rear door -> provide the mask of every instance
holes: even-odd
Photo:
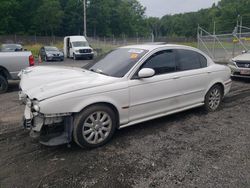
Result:
[[[182,90],[182,95],[180,98],[180,102],[182,103],[183,107],[197,104],[198,103],[202,103],[204,100],[205,93],[209,83],[209,76],[210,72],[208,71],[207,64],[207,59],[201,54],[197,52],[192,50],[183,49],[179,49],[177,50],[176,51],[176,57],[177,71],[179,71],[181,76],[179,78],[177,83]]]

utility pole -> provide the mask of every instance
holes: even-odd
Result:
[[[86,19],[87,21],[86,16],[86,0],[83,0],[83,7],[84,11],[83,9],[84,13],[84,36],[87,37],[87,28]]]

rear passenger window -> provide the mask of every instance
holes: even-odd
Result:
[[[203,68],[207,66],[207,59],[202,55],[194,51],[188,50],[177,50],[177,70],[180,71],[191,70],[196,69]]]
[[[202,55],[198,53],[196,54],[199,56],[201,65],[202,68],[207,67],[207,59]]]

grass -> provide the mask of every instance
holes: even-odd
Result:
[[[28,49],[26,50],[31,51],[34,57],[38,57],[39,51],[42,46],[45,46],[42,44],[33,44],[29,45],[24,45],[24,49]],[[63,49],[63,43],[57,43],[52,46],[55,46],[59,49]]]

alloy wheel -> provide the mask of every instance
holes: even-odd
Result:
[[[82,134],[85,140],[90,144],[98,144],[104,141],[109,135],[111,131],[112,126],[112,122],[111,118],[108,113],[107,113],[103,111],[97,111],[99,112],[95,112],[89,115],[84,122],[82,129]]]
[[[218,88],[214,88],[210,93],[209,95],[208,102],[209,106],[212,110],[216,110],[219,106],[221,101],[221,93],[219,89]]]

